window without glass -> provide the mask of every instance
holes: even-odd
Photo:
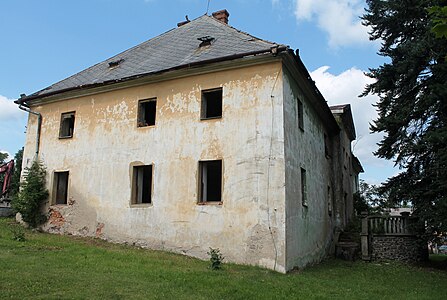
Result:
[[[132,204],[150,204],[152,195],[152,165],[145,165],[141,166],[133,166],[132,193]]]
[[[328,214],[331,215],[332,213],[332,193],[331,188],[329,185],[327,188],[328,205]]]
[[[330,157],[329,146],[328,138],[326,134],[324,134],[324,149],[326,158],[329,158]]]
[[[205,119],[220,118],[222,117],[222,88],[213,89],[202,91],[201,100],[201,119]]]
[[[138,103],[138,127],[152,126],[155,125],[156,115],[156,99],[154,98],[155,99],[140,100]]]
[[[75,112],[70,112],[66,113],[62,113],[60,127],[59,138],[70,138],[73,136],[75,119]]]
[[[67,204],[68,186],[68,181],[69,173],[68,171],[65,171],[61,172],[55,172],[54,175],[54,198],[55,196],[54,203],[57,204]]]
[[[300,129],[303,130],[304,130],[304,120],[303,103],[298,98],[297,100],[298,118],[298,124]]]
[[[308,205],[307,198],[307,185],[306,170],[302,168],[301,169],[301,186],[302,198],[302,202],[303,206],[307,206]]]
[[[222,202],[222,160],[214,160],[212,161],[199,161],[199,202]]]

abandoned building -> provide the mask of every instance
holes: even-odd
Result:
[[[33,94],[20,96],[16,103],[29,112],[23,167],[27,167],[37,156],[47,168],[47,184],[51,195],[45,208],[49,218],[42,228],[49,232],[93,236],[116,242],[124,242],[154,249],[162,249],[201,258],[208,258],[209,247],[218,248],[228,262],[257,265],[283,272],[318,261],[333,250],[335,232],[345,226],[353,212],[353,192],[357,187],[358,174],[363,169],[351,151],[351,143],[355,138],[355,129],[349,104],[330,108],[316,87],[298,54],[287,46],[262,40],[228,26],[229,13],[224,10],[191,21],[181,22],[173,29]]]

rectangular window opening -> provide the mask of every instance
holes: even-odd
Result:
[[[199,202],[222,202],[222,160],[215,160],[211,161],[199,161]]]
[[[329,143],[327,134],[324,134],[324,149],[326,158],[330,158]]]
[[[202,91],[201,100],[201,119],[205,119],[220,118],[222,117],[222,104],[223,106],[222,97],[222,88],[215,89]]]
[[[61,118],[60,127],[59,138],[69,138],[73,137],[75,118],[75,112],[69,112],[67,113],[62,113]]]
[[[308,203],[307,198],[307,187],[306,170],[302,168],[301,169],[301,183],[302,201],[302,205],[307,207]]]
[[[328,205],[328,214],[331,215],[332,213],[332,193],[331,188],[329,185],[327,188]]]
[[[300,129],[304,131],[304,120],[303,103],[298,99],[297,98],[298,114],[298,124]]]
[[[62,172],[55,172],[54,175],[54,182],[55,198],[54,203],[57,204],[67,204],[68,186],[69,171],[64,171]]]
[[[140,100],[138,103],[138,127],[142,127],[151,126],[155,125],[156,115],[156,99],[149,99],[147,100]]]
[[[132,195],[132,204],[148,204],[152,203],[152,165],[145,165],[141,166],[134,166],[133,169]]]

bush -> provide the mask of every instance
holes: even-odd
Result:
[[[210,251],[206,253],[209,255],[210,255],[210,260],[211,264],[210,268],[213,270],[217,270],[222,268],[222,262],[224,258],[220,252],[220,251],[218,248],[214,249],[210,247]]]
[[[13,198],[12,205],[14,211],[20,213],[23,219],[29,226],[34,228],[43,223],[46,219],[41,210],[42,205],[49,195],[49,193],[46,187],[46,170],[42,162],[35,160],[30,168],[25,168],[25,177],[18,194]]]
[[[26,240],[25,237],[25,230],[22,225],[17,224],[10,226],[10,230],[13,236],[12,238],[13,240],[22,242]]]

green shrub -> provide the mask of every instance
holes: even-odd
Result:
[[[46,218],[41,211],[42,204],[47,200],[49,193],[46,187],[46,170],[43,164],[38,160],[34,160],[30,168],[25,168],[25,178],[21,185],[21,188],[18,194],[13,198],[12,205],[15,212],[19,212],[22,216],[22,218],[29,226],[34,228],[44,222]]]
[[[224,258],[220,252],[220,251],[218,248],[214,249],[210,247],[210,251],[206,253],[210,256],[210,261],[211,263],[210,268],[213,270],[217,270],[222,268],[222,262]]]
[[[25,235],[25,230],[22,225],[17,224],[10,226],[10,230],[13,236],[12,238],[13,240],[22,242],[26,240]]]

